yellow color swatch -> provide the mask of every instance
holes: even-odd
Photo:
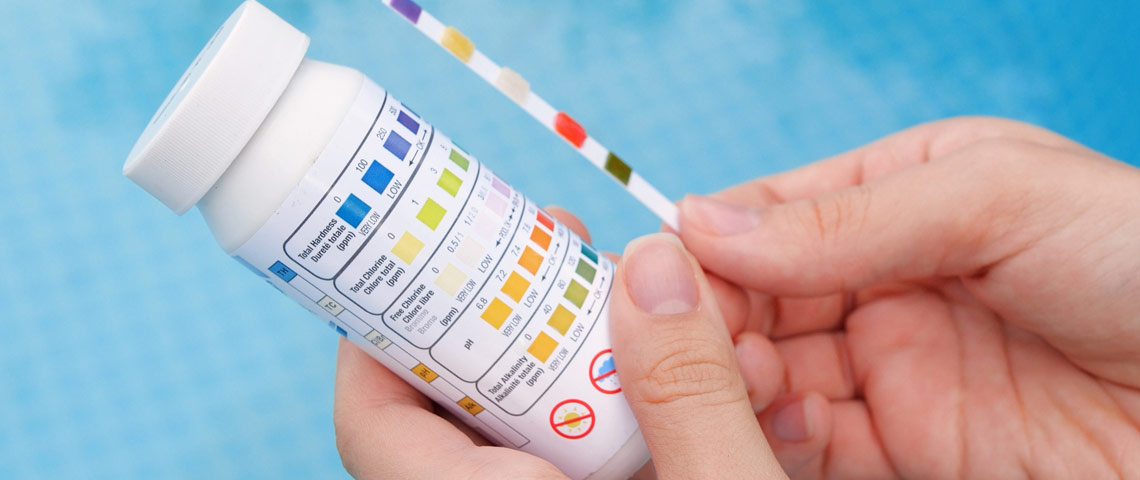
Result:
[[[545,363],[548,358],[558,345],[558,342],[544,332],[540,332],[527,350],[531,354],[536,357],[539,361]]]
[[[437,184],[439,186],[453,197],[456,196],[462,184],[462,180],[448,169],[444,169],[444,171],[441,175],[440,179]]]
[[[426,366],[424,364],[420,363],[410,370],[425,381],[429,383],[438,377],[436,373]]]
[[[539,269],[544,258],[543,256],[529,247],[527,247],[517,263],[533,275],[537,275]]]
[[[475,50],[473,43],[464,35],[453,27],[447,26],[440,41],[441,45],[462,61],[465,62],[469,61]]]
[[[575,319],[575,315],[567,309],[561,305],[558,305],[547,323],[550,326],[565,336]]]
[[[520,302],[531,283],[516,272],[512,272],[505,283],[501,290],[505,294],[516,302]]]
[[[535,227],[532,232],[530,239],[538,245],[545,250],[549,250],[549,247],[552,239],[551,235],[547,233],[541,229]]]
[[[450,263],[441,271],[434,284],[449,295],[454,296],[459,289],[466,282],[467,277],[462,271]]]
[[[406,263],[409,264],[413,263],[418,254],[424,246],[424,243],[414,236],[407,232],[405,232],[393,247],[391,252]]]
[[[465,397],[456,403],[463,408],[469,413],[474,416],[478,414],[484,410],[482,406],[466,395]]]
[[[433,230],[436,229],[446,214],[446,210],[440,205],[432,199],[428,198],[418,213],[416,218]]]
[[[494,298],[481,316],[481,318],[496,329],[499,329],[512,312],[512,308],[497,298]]]

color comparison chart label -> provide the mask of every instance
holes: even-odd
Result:
[[[334,328],[440,403],[469,419],[484,435],[502,444],[546,454],[566,448],[561,442],[576,441],[576,448],[608,453],[637,429],[619,393],[595,388],[590,361],[610,347],[605,322],[615,265],[403,105],[367,82],[351,112],[313,168],[269,222],[236,252],[238,258],[328,322]],[[568,398],[591,408],[590,429],[567,436],[568,423],[549,424],[550,415],[566,409]]]

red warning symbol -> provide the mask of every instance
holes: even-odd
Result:
[[[605,394],[615,394],[621,392],[621,388],[613,361],[612,349],[607,349],[598,353],[591,362],[589,370],[590,378],[591,382],[596,389]]]
[[[594,411],[587,403],[576,399],[568,399],[557,404],[552,410],[550,416],[550,424],[556,433],[567,439],[578,439],[586,436],[592,431],[595,421]]]

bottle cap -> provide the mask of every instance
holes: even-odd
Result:
[[[214,35],[181,78],[152,119],[132,149],[123,167],[124,174],[179,215],[185,213],[205,195],[249,141],[286,88],[303,58],[310,38],[257,2],[251,0],[242,3]]]

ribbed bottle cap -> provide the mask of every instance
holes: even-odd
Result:
[[[309,43],[309,38],[262,5],[252,0],[241,4],[211,39],[173,89],[137,141],[124,164],[122,173],[178,214],[185,213],[203,197],[246,145],[286,88],[303,58]]]

